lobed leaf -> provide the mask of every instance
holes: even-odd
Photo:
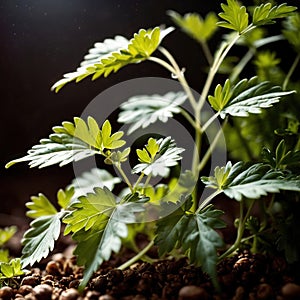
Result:
[[[0,228],[0,247],[1,247],[11,239],[17,231],[17,227],[15,226],[8,226],[10,227]]]
[[[169,92],[164,95],[141,95],[132,97],[122,104],[120,107],[122,110],[119,115],[118,122],[128,124],[133,124],[129,127],[128,134],[130,134],[140,128],[146,128],[151,124],[160,121],[166,123],[168,119],[173,117],[173,114],[177,114],[181,112],[180,105],[183,104],[187,97],[183,92]]]
[[[64,74],[64,78],[55,83],[50,89],[57,92],[66,84],[72,81],[78,82],[87,77],[92,75],[92,80],[99,78],[101,76],[107,77],[111,72],[116,72],[121,68],[129,64],[139,63],[149,58],[151,55],[158,47],[163,38],[173,30],[173,28],[161,29],[158,26],[153,29],[146,30],[142,28],[139,32],[134,34],[133,38],[127,43],[125,42],[124,38],[115,38],[115,42],[113,48],[112,46],[109,53],[106,46],[109,43],[104,41],[105,55],[102,54],[96,51],[96,56],[92,56],[92,61],[82,64],[75,72]],[[104,45],[99,44],[100,48]],[[94,52],[94,49],[89,51]]]
[[[248,27],[249,23],[248,18],[248,14],[245,6],[240,6],[238,2],[234,0],[227,0],[227,5],[222,3],[221,2],[221,6],[223,10],[223,12],[219,13],[219,17],[220,17],[225,21],[221,21],[217,23],[217,25],[236,31],[240,34]]]
[[[84,278],[80,285],[81,287],[85,286],[92,275],[103,261],[108,260],[113,252],[119,252],[121,245],[121,239],[126,237],[128,233],[126,224],[136,223],[136,214],[144,211],[143,203],[149,199],[142,198],[135,194],[126,196],[119,202],[106,187],[102,188],[95,188],[95,192],[84,197],[80,197],[78,202],[73,204],[74,211],[69,215],[64,218],[64,223],[67,223],[65,233],[74,232],[73,238],[79,243],[76,248],[74,254],[78,255],[78,264],[85,266]]]
[[[54,250],[54,243],[58,238],[60,234],[61,224],[60,220],[65,213],[61,212],[56,214],[50,215],[40,216],[30,223],[31,228],[25,232],[22,241],[23,247],[21,260],[23,268],[30,264],[32,266],[35,262],[39,262],[42,258],[46,258],[50,251]]]
[[[217,167],[215,170],[215,176],[207,177],[201,177],[202,182],[207,186],[224,192],[229,197],[239,201],[244,197],[252,199],[257,199],[270,193],[277,193],[283,190],[300,191],[300,177],[293,176],[274,170],[268,165],[262,163],[258,163],[251,165],[241,162],[232,165],[229,161],[226,166],[221,168]],[[222,176],[222,180],[217,180]]]
[[[137,149],[137,153],[140,163],[135,166],[132,171],[134,173],[138,173],[142,172],[147,175],[167,177],[169,173],[169,168],[178,164],[178,160],[183,158],[179,155],[185,150],[182,148],[177,148],[175,142],[170,137],[167,138],[156,140],[152,138],[149,139],[147,144],[143,150]]]
[[[24,272],[22,269],[21,261],[20,258],[14,258],[16,259],[12,259],[8,262],[0,262],[0,279],[5,279],[12,278],[16,276],[19,276],[24,274]]]
[[[295,11],[298,7],[290,6],[289,6],[285,3],[278,5],[274,5],[273,7],[271,3],[266,3],[268,4],[262,4],[254,9],[253,16],[253,24],[256,25],[260,25],[273,24],[276,19],[281,18],[287,17],[291,12]]]
[[[30,198],[32,202],[28,202],[27,201],[26,206],[29,210],[30,211],[27,211],[26,215],[31,218],[37,218],[43,216],[55,215],[57,212],[56,208],[53,205],[48,199],[46,196],[39,192],[38,196],[33,196]]]
[[[207,14],[204,20],[199,14],[195,13],[188,13],[183,16],[174,11],[171,10],[167,12],[175,24],[177,24],[181,29],[183,31],[191,37],[197,41],[201,43],[205,42],[211,38],[217,29],[217,19],[216,14],[212,12]]]
[[[250,114],[257,114],[262,112],[262,109],[272,107],[274,103],[280,102],[280,98],[294,93],[294,91],[281,91],[280,86],[272,86],[268,81],[257,83],[257,77],[254,77],[249,80],[245,79],[233,86],[232,87],[228,78],[226,81],[224,87],[218,85],[215,90],[214,96],[209,96],[208,99],[212,107],[220,113],[221,118],[225,118],[228,115],[242,117],[246,117]]]

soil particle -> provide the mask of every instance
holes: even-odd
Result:
[[[0,290],[0,299],[5,300],[9,300],[14,296],[13,289],[10,287],[2,287]]]
[[[263,283],[258,286],[258,287],[256,295],[257,295],[257,299],[264,300],[273,299],[273,289],[270,285],[266,283]]]
[[[41,284],[34,287],[32,293],[36,298],[36,299],[41,300],[51,300],[52,296],[52,294],[53,288],[47,284]]]
[[[285,299],[289,300],[300,299],[300,286],[294,283],[288,283],[284,285],[281,290],[282,295],[284,298]]]
[[[72,288],[68,289],[64,291],[63,290],[60,296],[59,295],[59,300],[77,300],[80,295],[78,291],[76,289]]]
[[[184,287],[180,289],[178,297],[179,300],[208,300],[209,298],[209,296],[207,292],[202,288],[194,285],[190,285],[188,286],[184,286]]]

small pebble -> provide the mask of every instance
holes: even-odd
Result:
[[[40,283],[40,279],[38,277],[34,276],[27,276],[25,277],[24,277],[21,283],[21,285],[28,285],[33,287],[39,284]]]
[[[79,293],[76,289],[72,288],[71,288],[69,289],[68,289],[62,292],[59,298],[59,300],[77,300],[78,296],[79,298]]]
[[[300,286],[294,283],[288,283],[284,285],[281,290],[282,295],[284,298],[285,299],[289,300],[300,299]]]
[[[46,272],[51,275],[60,275],[59,263],[55,261],[49,261],[46,266]]]
[[[22,295],[22,296],[26,296],[24,295],[31,293],[33,289],[33,287],[29,285],[23,285],[18,289],[18,293]]]
[[[106,294],[101,296],[100,295],[99,300],[115,300],[115,298],[110,295]]]
[[[42,284],[35,286],[33,289],[33,295],[39,300],[51,300],[53,288],[50,286],[46,284]]]
[[[245,290],[244,289],[242,286],[238,286],[240,287],[237,287],[234,297],[233,296],[232,300],[240,300],[244,299]]]
[[[11,297],[12,299],[14,295],[13,290],[11,287],[2,287],[0,290],[0,299],[5,300],[11,300]]]
[[[207,292],[202,288],[197,286],[191,285],[187,286],[186,286],[180,289],[179,294],[179,300],[203,300],[201,299],[205,300],[209,298],[208,296],[209,296]]]
[[[263,283],[259,285],[257,291],[257,299],[263,300],[272,299],[273,297],[273,291],[272,287],[268,284],[267,283]]]

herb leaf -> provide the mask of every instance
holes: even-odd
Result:
[[[77,161],[96,154],[100,154],[105,148],[112,149],[122,147],[126,142],[121,139],[123,132],[117,132],[111,135],[111,126],[108,120],[104,121],[101,131],[96,121],[92,117],[88,117],[87,124],[82,118],[75,117],[73,122],[63,122],[61,126],[57,126],[53,127],[54,133],[50,135],[48,139],[44,139],[40,140],[40,144],[33,146],[26,156],[12,161],[6,164],[6,168],[7,168],[16,163],[29,161],[30,167],[37,167],[41,168],[56,164],[62,166],[72,162]]]
[[[246,7],[244,6],[240,6],[237,1],[233,0],[227,0],[227,5],[222,3],[221,2],[221,6],[223,10],[224,11],[218,14],[221,18],[225,20],[226,21],[221,21],[217,23],[217,25],[236,31],[240,34],[248,27],[248,14],[246,11]]]
[[[10,227],[0,228],[0,247],[2,247],[5,243],[9,241],[17,231],[17,227],[15,226],[8,226]]]
[[[139,63],[149,58],[151,55],[158,47],[163,38],[173,30],[172,26],[162,31],[158,26],[153,29],[148,30],[142,29],[139,32],[134,34],[134,36],[126,46],[124,42],[123,47],[117,47],[117,49],[113,47],[112,51],[108,53],[103,57],[100,55],[97,61],[83,66],[79,68],[74,72],[65,74],[63,79],[60,80],[53,85],[51,89],[57,92],[66,84],[75,80],[78,82],[89,76],[93,75],[92,80],[99,78],[101,76],[107,77],[111,72],[116,72],[121,68],[129,64],[135,63]]]
[[[285,3],[279,5],[274,6],[273,7],[271,3],[266,3],[268,4],[262,4],[254,9],[253,18],[253,24],[256,25],[261,25],[270,24],[274,23],[274,20],[279,18],[283,18],[287,16],[292,12],[296,10],[297,8],[293,6],[289,6]]]
[[[213,229],[224,228],[224,222],[220,220],[220,216],[224,214],[222,211],[214,209],[212,205],[209,205],[199,212],[192,214],[189,210],[192,205],[192,200],[191,196],[186,197],[188,198],[182,197],[180,202],[176,204],[172,203],[164,203],[165,210],[174,211],[158,221],[157,226],[155,242],[158,245],[159,255],[165,254],[171,251],[172,249],[181,247],[184,252],[187,253],[191,263],[195,264],[202,267],[203,271],[209,274],[216,285],[217,283],[216,269],[217,255],[217,249],[223,246],[223,242],[221,236]],[[179,207],[175,210],[175,206]]]
[[[144,95],[136,96],[132,97],[125,102],[120,106],[122,110],[119,115],[118,122],[128,124],[132,124],[128,130],[128,134],[132,133],[139,128],[145,128],[159,120],[164,123],[175,114],[180,113],[180,105],[183,104],[187,97],[183,92],[169,92],[164,95]]]
[[[258,163],[251,165],[241,162],[232,165],[229,161],[226,166],[221,168],[217,167],[215,170],[215,176],[207,177],[201,177],[202,182],[209,187],[217,189],[224,192],[229,197],[239,201],[244,197],[253,199],[257,199],[269,193],[277,193],[281,190],[285,190],[300,191],[300,177],[292,177],[281,172],[272,169],[267,165],[262,163]]]
[[[0,262],[0,279],[5,279],[12,278],[16,276],[19,276],[24,274],[24,272],[22,269],[21,261],[20,258],[16,258],[12,259],[8,262]]]
[[[54,250],[54,243],[58,238],[60,234],[61,224],[60,220],[65,213],[58,213],[51,215],[47,215],[39,217],[30,223],[31,228],[25,232],[22,241],[23,246],[22,255],[21,259],[23,267],[28,265],[32,265],[36,262],[38,262],[43,258],[47,257],[50,251]]]
[[[121,245],[121,238],[125,238],[128,233],[126,224],[133,223],[137,220],[135,214],[144,211],[143,203],[149,198],[141,198],[136,194],[125,196],[121,201],[117,201],[112,193],[104,186],[104,188],[94,188],[94,194],[90,193],[85,196],[80,197],[72,206],[75,210],[69,215],[64,218],[63,222],[67,224],[65,234],[72,232],[74,233],[73,237],[78,243],[74,253],[78,256],[78,263],[85,266],[85,272],[81,287],[86,285],[93,272],[95,272],[102,262],[109,259],[112,252],[119,252]]]
[[[152,138],[149,139],[147,144],[143,150],[137,149],[138,158],[141,163],[136,165],[133,169],[133,173],[138,173],[142,172],[147,175],[167,177],[169,173],[169,168],[178,164],[177,161],[183,158],[179,155],[185,150],[182,148],[177,148],[175,142],[170,137],[167,138],[156,140]]]
[[[234,116],[245,117],[251,114],[256,114],[261,113],[262,109],[271,107],[275,103],[279,102],[280,98],[294,93],[294,91],[281,91],[280,86],[272,86],[268,81],[257,83],[257,77],[254,77],[249,80],[245,79],[232,87],[229,79],[226,80],[224,87],[219,84],[215,90],[214,96],[208,96],[208,99],[211,105],[216,111],[220,112],[220,116],[224,119],[227,114]]]
[[[171,10],[166,13],[172,18],[173,22],[179,26],[184,32],[197,41],[201,43],[205,42],[211,38],[217,29],[217,18],[215,13],[211,12],[203,19],[199,14],[195,13],[188,13],[183,16],[174,11]]]

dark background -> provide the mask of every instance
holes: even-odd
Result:
[[[67,72],[75,70],[85,54],[94,43],[119,34],[129,38],[141,28],[149,28],[162,24],[173,25],[165,11],[172,9],[182,14],[195,11],[205,14],[219,5],[216,1],[206,2],[204,6],[200,1],[185,1],[179,0],[157,1],[65,0],[40,0],[18,1],[11,0],[0,2],[1,67],[1,103],[0,190],[1,209],[0,214],[0,225],[8,225],[20,222],[24,214],[24,204],[28,201],[30,196],[42,192],[53,200],[58,189],[69,184],[74,175],[71,165],[60,168],[55,166],[42,169],[29,169],[26,163],[16,165],[7,170],[3,166],[10,160],[25,155],[27,151],[42,138],[47,137],[51,132],[51,127],[81,114],[86,105],[103,90],[121,81],[133,78],[147,76],[170,76],[168,72],[153,63],[148,62],[138,65],[129,66],[110,76],[106,79],[102,78],[94,82],[87,78],[79,84],[69,84],[57,94],[50,91],[50,87]],[[192,78],[192,74],[204,63],[199,58],[200,47],[178,30],[165,39],[164,45],[173,52],[180,65],[192,67],[187,74],[196,86],[200,82],[200,78]]]
[[[42,192],[53,199],[58,189],[70,183],[73,176],[72,165],[61,168],[55,166],[44,169],[30,169],[24,162],[5,171],[4,166],[8,161],[21,156],[42,138],[47,137],[51,132],[51,127],[79,115],[90,101],[103,90],[123,80],[146,76],[157,76],[170,77],[169,73],[151,62],[129,66],[106,79],[102,78],[93,83],[88,78],[79,84],[69,84],[56,94],[49,89],[65,72],[74,71],[93,43],[119,34],[129,38],[141,28],[148,28],[162,24],[173,25],[165,11],[172,9],[182,14],[195,11],[204,16],[212,10],[220,11],[220,1],[182,0],[151,1],[109,0],[37,0],[21,1],[11,0],[6,1],[0,0],[0,26],[1,46],[0,50],[1,94],[0,195],[1,206],[0,215],[0,226],[20,223],[23,218],[24,206],[30,196]],[[174,55],[180,66],[187,67],[186,76],[194,90],[200,90],[203,79],[199,77],[199,70],[204,64],[199,45],[177,30],[166,38],[163,43]],[[219,36],[211,42],[216,45]],[[300,1],[289,1],[291,5]]]

